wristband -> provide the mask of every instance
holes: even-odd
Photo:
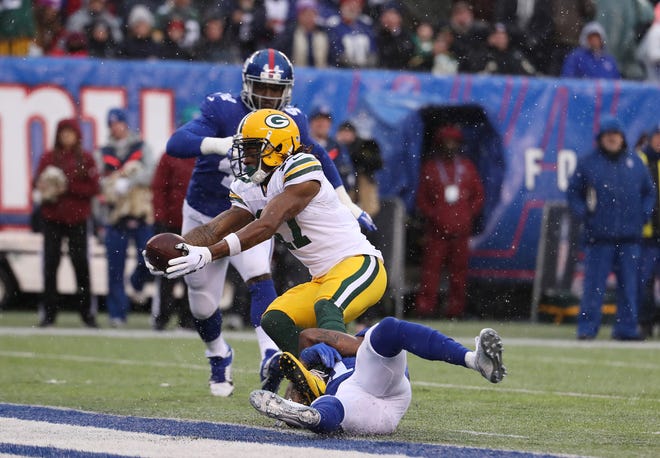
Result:
[[[236,233],[231,233],[226,236],[222,239],[227,243],[229,250],[229,256],[232,256],[241,253],[242,249],[241,248],[241,243]]]

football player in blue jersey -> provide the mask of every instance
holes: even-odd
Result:
[[[350,200],[335,166],[325,150],[308,136],[308,120],[300,110],[290,105],[294,80],[294,70],[288,58],[282,53],[272,48],[255,51],[245,62],[242,71],[242,92],[238,95],[222,92],[207,95],[199,108],[202,115],[177,129],[167,143],[166,154],[182,158],[197,157],[184,204],[182,234],[208,222],[215,216],[230,208],[229,187],[234,179],[227,154],[231,148],[233,137],[241,120],[250,112],[264,108],[283,110],[297,122],[303,144],[312,146],[312,152],[322,164],[324,173],[345,205],[367,230],[377,229],[370,217]],[[229,262],[233,265],[246,283],[251,297],[251,323],[256,329],[262,361],[260,373],[263,383],[266,369],[278,348],[260,326],[260,318],[268,306],[277,296],[272,278],[270,266],[272,247],[270,239],[244,252],[215,262],[203,269],[185,276],[190,306],[199,335],[206,345],[206,354],[211,365],[210,390],[214,396],[230,396],[234,389],[231,376],[232,350],[221,335],[222,315],[217,306],[222,295]]]
[[[388,317],[356,336],[331,330],[314,328],[304,329],[300,336],[300,359],[285,351],[280,357],[280,367],[294,388],[292,398],[300,401],[287,400],[274,393],[264,390],[252,391],[249,402],[262,414],[282,421],[290,426],[303,427],[318,433],[332,433],[341,431],[348,434],[391,434],[395,429],[411,403],[411,387],[407,369],[407,351],[427,360],[441,361],[475,370],[492,383],[499,383],[507,373],[502,363],[502,341],[496,331],[485,327],[475,339],[476,350],[472,351],[436,330],[423,325]],[[306,367],[323,368],[329,376],[327,384]]]

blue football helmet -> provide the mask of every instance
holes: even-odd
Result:
[[[291,100],[294,81],[294,72],[292,64],[285,54],[277,50],[269,48],[254,52],[244,63],[242,71],[242,83],[241,100],[253,111],[264,108],[282,110]],[[279,86],[282,90],[280,96],[263,95],[262,88],[255,88],[255,82],[259,85]]]

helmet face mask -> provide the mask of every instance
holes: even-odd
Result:
[[[293,67],[286,55],[276,50],[270,48],[257,51],[247,58],[242,68],[242,84],[241,99],[252,111],[268,108],[280,110],[291,102],[292,92],[294,81],[294,74]]]
[[[277,110],[266,109],[254,111],[245,116],[239,125],[238,130],[233,142],[230,158],[233,172],[236,177],[249,177],[254,183],[261,183],[271,172],[285,161],[287,157],[295,153],[300,148],[300,134],[296,123],[286,114]]]

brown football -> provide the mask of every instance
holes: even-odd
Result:
[[[180,250],[174,247],[180,243],[184,243],[185,239],[180,235],[173,233],[160,233],[149,239],[146,245],[146,259],[157,269],[164,272],[168,267],[168,261],[174,258],[182,256],[186,254],[184,250]]]

